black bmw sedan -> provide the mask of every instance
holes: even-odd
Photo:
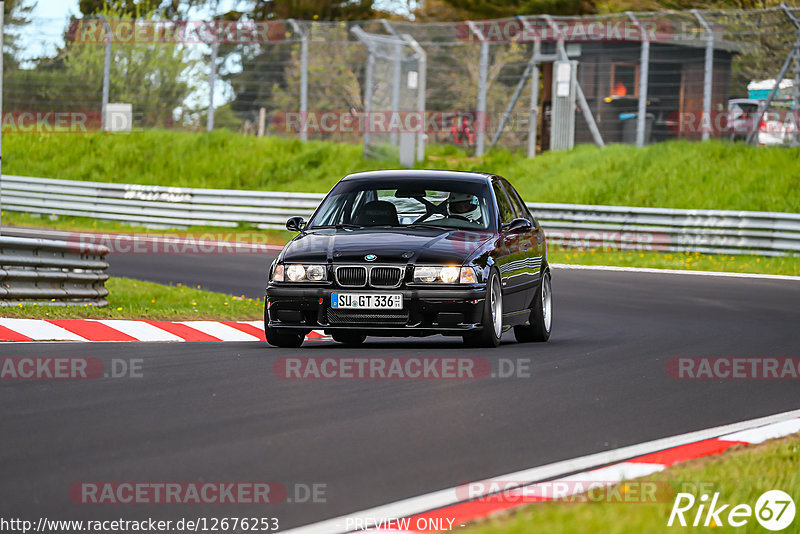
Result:
[[[548,341],[552,322],[552,296],[545,233],[510,183],[499,175],[465,172],[414,170],[360,172],[343,178],[330,191],[307,222],[300,217],[289,218],[286,228],[300,233],[288,243],[270,267],[266,291],[265,328],[267,343],[282,347],[299,347],[310,329],[322,329],[336,341],[348,344],[361,344],[367,336],[421,336],[439,334],[460,336],[471,346],[497,347],[503,332],[512,327],[519,342]]]

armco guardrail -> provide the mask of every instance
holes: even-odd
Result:
[[[4,306],[35,302],[50,305],[81,305],[104,306],[108,304],[105,298],[109,292],[103,285],[109,276],[104,271],[109,267],[104,257],[110,250],[106,247],[97,245],[72,243],[61,241],[0,236],[0,306]]]
[[[2,209],[34,213],[90,217],[153,226],[187,227],[195,225],[227,227],[235,227],[244,222],[256,225],[260,228],[284,227],[286,219],[294,215],[309,215],[324,196],[319,194],[185,188],[126,184],[119,184],[23,177],[2,175]]]
[[[262,228],[283,228],[287,217],[298,215],[308,217],[322,198],[321,194],[185,188],[102,183],[8,176],[2,176],[2,204],[4,209],[30,213],[81,216],[159,227],[168,226],[185,228],[193,225],[235,227],[245,223]],[[764,212],[654,208],[537,203],[527,203],[547,231],[551,245],[586,248],[605,247],[634,250],[691,251],[710,253],[754,253],[769,255],[800,254],[800,214]]]

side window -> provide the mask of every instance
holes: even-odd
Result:
[[[499,182],[500,181],[493,181],[492,185],[497,202],[501,223],[505,224],[513,220],[515,217],[514,211],[506,193]]]
[[[524,202],[516,190],[507,181],[503,181],[503,186],[508,193],[508,196],[511,202],[516,218],[523,218],[531,220],[532,217]]]

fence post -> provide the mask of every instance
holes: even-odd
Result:
[[[478,116],[476,122],[477,135],[475,156],[479,157],[483,156],[484,152],[485,138],[485,131],[487,127],[486,106],[486,98],[488,78],[489,43],[486,39],[481,31],[473,21],[468,21],[469,27],[474,35],[479,39],[481,43],[478,86],[477,103],[477,110]]]
[[[712,123],[710,114],[711,108],[711,103],[713,76],[714,35],[710,26],[702,15],[697,9],[690,10],[695,16],[703,28],[706,34],[706,41],[704,71],[703,106],[702,135],[702,140],[707,140],[710,135],[709,129]]]
[[[533,159],[536,155],[536,148],[538,129],[538,109],[540,72],[539,61],[534,61],[533,70],[531,76],[531,96],[529,114],[529,125],[528,146],[527,157]],[[538,58],[541,53],[541,41],[538,37],[534,43],[534,55]]]
[[[308,32],[301,28],[295,19],[287,19],[292,26],[294,31],[300,36],[301,42],[301,56],[300,79],[300,114],[303,127],[300,133],[300,137],[303,142],[308,140],[307,128],[305,126],[307,122],[308,79],[308,57],[309,51]]]
[[[365,32],[358,26],[354,26],[351,30],[356,36],[365,46],[368,52],[365,73],[364,101],[363,104],[365,115],[367,119],[366,125],[364,129],[364,134],[363,157],[369,156],[370,136],[370,117],[372,109],[373,80],[374,62],[374,48]]]
[[[402,42],[398,41],[394,46],[393,71],[392,97],[391,99],[392,111],[395,115],[399,112],[400,102],[400,91],[402,68]],[[388,32],[394,36],[398,37],[397,33],[388,20],[382,19],[381,22]],[[393,130],[390,134],[390,140],[393,145],[397,146],[399,141],[399,135],[397,131]]]
[[[214,116],[215,112],[214,99],[216,76],[218,45],[217,39],[215,34],[215,40],[212,44],[212,51],[210,64],[209,83],[209,103],[208,107],[207,130],[209,133],[214,129]]]
[[[627,11],[626,13],[639,30],[642,40],[640,54],[639,84],[638,99],[637,121],[636,134],[636,146],[641,148],[645,145],[646,127],[646,113],[648,86],[650,45],[649,39],[646,35],[640,23],[634,13]]]
[[[426,52],[410,34],[403,34],[402,37],[415,52],[418,62],[417,112],[420,114],[421,130],[417,135],[417,150],[416,161],[423,161],[425,157],[425,141],[426,131],[425,127],[426,121],[426,86],[427,56]]]
[[[580,107],[595,144],[601,147],[606,147],[587,100],[586,99],[580,83],[576,83],[576,98]],[[565,61],[569,61],[564,42],[564,36],[550,15],[543,15],[542,17],[548,24],[557,37],[556,53],[559,59]],[[523,23],[529,27],[527,21]]]
[[[266,108],[262,107],[259,110],[258,138],[264,137],[266,128]]]
[[[110,74],[110,70],[112,47],[112,31],[107,21],[103,15],[97,15],[103,24],[105,32],[105,36],[104,40],[105,44],[102,95],[101,114],[101,130],[106,131],[108,127],[107,120],[107,108],[109,100]]]

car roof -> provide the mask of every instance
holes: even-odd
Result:
[[[443,170],[419,170],[398,169],[394,170],[380,170],[355,173],[348,175],[342,179],[343,181],[358,180],[375,180],[413,178],[436,179],[449,179],[463,181],[469,181],[486,183],[494,175],[489,173]]]

